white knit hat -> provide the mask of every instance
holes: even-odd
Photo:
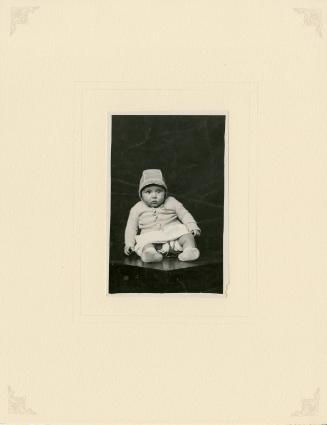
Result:
[[[162,187],[165,188],[165,189],[167,193],[167,186],[162,175],[161,170],[157,169],[148,169],[143,171],[139,186],[139,195],[141,199],[141,192],[146,186],[153,185],[157,185]]]

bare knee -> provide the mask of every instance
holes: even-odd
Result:
[[[151,250],[155,249],[154,245],[150,243],[150,244],[145,245],[142,250],[142,252],[146,251],[150,249]]]
[[[194,237],[191,233],[187,233],[189,234],[182,235],[178,240],[182,247],[184,248],[186,246],[195,247],[195,241]]]

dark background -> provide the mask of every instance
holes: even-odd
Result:
[[[161,169],[168,187],[168,193],[178,199],[189,211],[193,215],[202,231],[201,237],[197,238],[197,244],[202,255],[214,253],[218,260],[222,261],[223,251],[224,178],[224,150],[225,116],[219,115],[203,115],[199,116],[175,115],[113,115],[112,120],[111,172],[111,214],[110,237],[110,260],[124,258],[124,232],[130,208],[139,201],[138,192],[139,183],[143,169],[154,168]]]

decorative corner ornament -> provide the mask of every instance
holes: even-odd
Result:
[[[299,14],[303,14],[304,23],[305,25],[314,27],[319,37],[322,37],[322,13],[321,9],[296,8],[292,9]]]
[[[13,390],[9,385],[8,388],[8,414],[21,415],[34,415],[37,413],[31,409],[26,407],[26,397],[16,395]]]
[[[38,8],[39,10],[39,6],[30,7],[32,6],[27,6],[25,7],[12,7],[11,10],[10,31],[10,35],[12,35],[16,30],[17,29],[17,25],[21,25],[26,24],[29,22],[29,18],[30,14],[34,13]]]
[[[300,410],[295,411],[292,415],[293,416],[314,416],[318,414],[319,412],[320,389],[321,388],[317,388],[312,398],[307,398],[302,400]]]

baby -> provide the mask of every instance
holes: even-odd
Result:
[[[178,200],[171,196],[167,196],[167,186],[160,170],[156,169],[149,169],[143,171],[139,186],[139,195],[141,200],[131,208],[125,231],[125,246],[124,251],[127,256],[133,251],[137,253],[145,263],[162,261],[164,255],[171,253],[179,253],[178,258],[181,261],[192,261],[199,258],[200,253],[196,246],[194,237],[200,235],[200,230],[195,220],[192,216],[183,206]]]

